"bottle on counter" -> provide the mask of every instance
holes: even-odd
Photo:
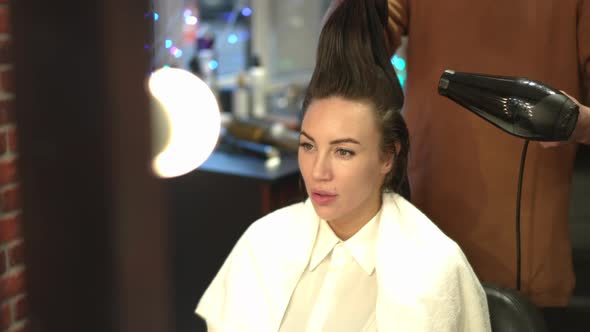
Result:
[[[250,62],[250,67],[248,71],[248,78],[251,92],[252,106],[252,116],[255,118],[265,118],[268,112],[266,99],[267,77],[266,68],[262,66],[258,57],[253,55]]]
[[[232,111],[234,116],[238,119],[248,119],[250,116],[250,92],[248,88],[246,80],[247,80],[245,73],[242,72],[238,74],[236,82],[236,86],[233,91],[232,98]]]

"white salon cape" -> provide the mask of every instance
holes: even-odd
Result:
[[[422,213],[398,194],[384,194],[377,237],[375,270],[377,283],[377,295],[375,313],[377,331],[444,332],[478,332],[491,331],[486,296],[482,287],[458,245],[444,234]],[[309,200],[276,211],[253,223],[239,240],[199,302],[195,312],[206,321],[209,331],[230,332],[278,332],[292,295],[302,275],[309,264],[320,222],[311,204]],[[307,322],[302,322],[302,332]]]

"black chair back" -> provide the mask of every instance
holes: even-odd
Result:
[[[539,310],[527,299],[515,290],[488,284],[484,284],[483,286],[486,293],[490,315],[491,324],[493,332],[547,332],[548,330],[544,320]]]

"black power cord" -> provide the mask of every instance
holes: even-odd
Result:
[[[520,291],[521,287],[521,224],[520,220],[521,208],[521,199],[523,176],[526,157],[528,148],[529,140],[525,140],[523,147],[521,158],[519,173],[517,194],[516,211],[516,269],[516,289]]]

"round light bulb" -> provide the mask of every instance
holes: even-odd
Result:
[[[166,178],[179,176],[187,173],[199,167],[208,157],[216,146],[219,137],[221,121],[219,107],[215,96],[207,84],[199,78],[186,70],[168,67],[159,69],[151,74],[148,83],[149,94],[153,97],[152,103],[155,157],[152,162],[152,167],[157,176]]]

